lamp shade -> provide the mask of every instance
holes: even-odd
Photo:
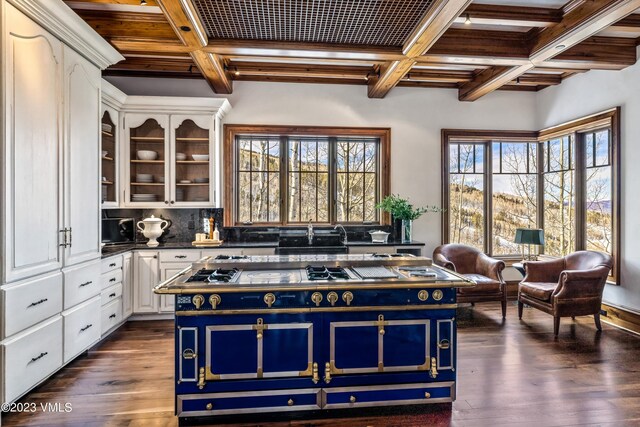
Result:
[[[544,245],[544,233],[542,229],[533,229],[518,228],[516,231],[514,242],[520,244],[525,244]]]

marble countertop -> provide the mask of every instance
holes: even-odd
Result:
[[[144,243],[126,244],[114,246],[107,246],[103,249],[102,258],[106,258],[112,256],[125,253],[134,250],[158,250],[181,249],[218,249],[241,248],[273,248],[278,247],[278,242],[272,241],[267,242],[225,242],[221,245],[216,247],[207,247],[205,248],[193,246],[191,242],[165,242],[154,248],[150,248]],[[419,241],[403,242],[389,240],[387,243],[374,243],[370,241],[349,241],[347,246],[354,246],[363,247],[370,246],[374,247],[379,246],[424,246],[424,243]]]

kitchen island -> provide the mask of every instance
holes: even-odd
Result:
[[[175,351],[176,413],[181,423],[222,415],[452,402],[455,398],[456,336],[456,287],[475,286],[473,282],[450,271],[432,265],[429,258],[394,255],[386,257],[367,255],[300,255],[296,256],[255,256],[236,259],[204,259],[156,286],[155,293],[175,295],[176,346]]]

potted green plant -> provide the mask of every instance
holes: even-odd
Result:
[[[384,198],[381,202],[376,205],[375,207],[391,214],[394,221],[401,221],[401,241],[404,243],[412,241],[412,222],[417,219],[425,213],[430,212],[442,212],[443,210],[436,206],[418,207],[414,207],[409,201],[409,200],[393,194]]]

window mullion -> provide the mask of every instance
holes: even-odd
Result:
[[[281,135],[279,144],[280,150],[280,213],[279,217],[281,225],[287,224],[288,220],[288,213],[289,209],[288,202],[288,190],[289,186],[288,177],[288,168],[289,164],[288,159],[289,148],[288,143],[288,137]]]
[[[586,161],[586,134],[580,133],[575,133],[574,136],[575,193],[575,226],[576,230],[575,241],[575,250],[584,250],[586,247]]]
[[[485,241],[484,246],[485,252],[491,254],[493,250],[492,232],[493,224],[493,207],[492,164],[492,141],[484,142],[484,157],[483,162],[484,174],[483,172],[484,187],[485,231],[484,237]]]

